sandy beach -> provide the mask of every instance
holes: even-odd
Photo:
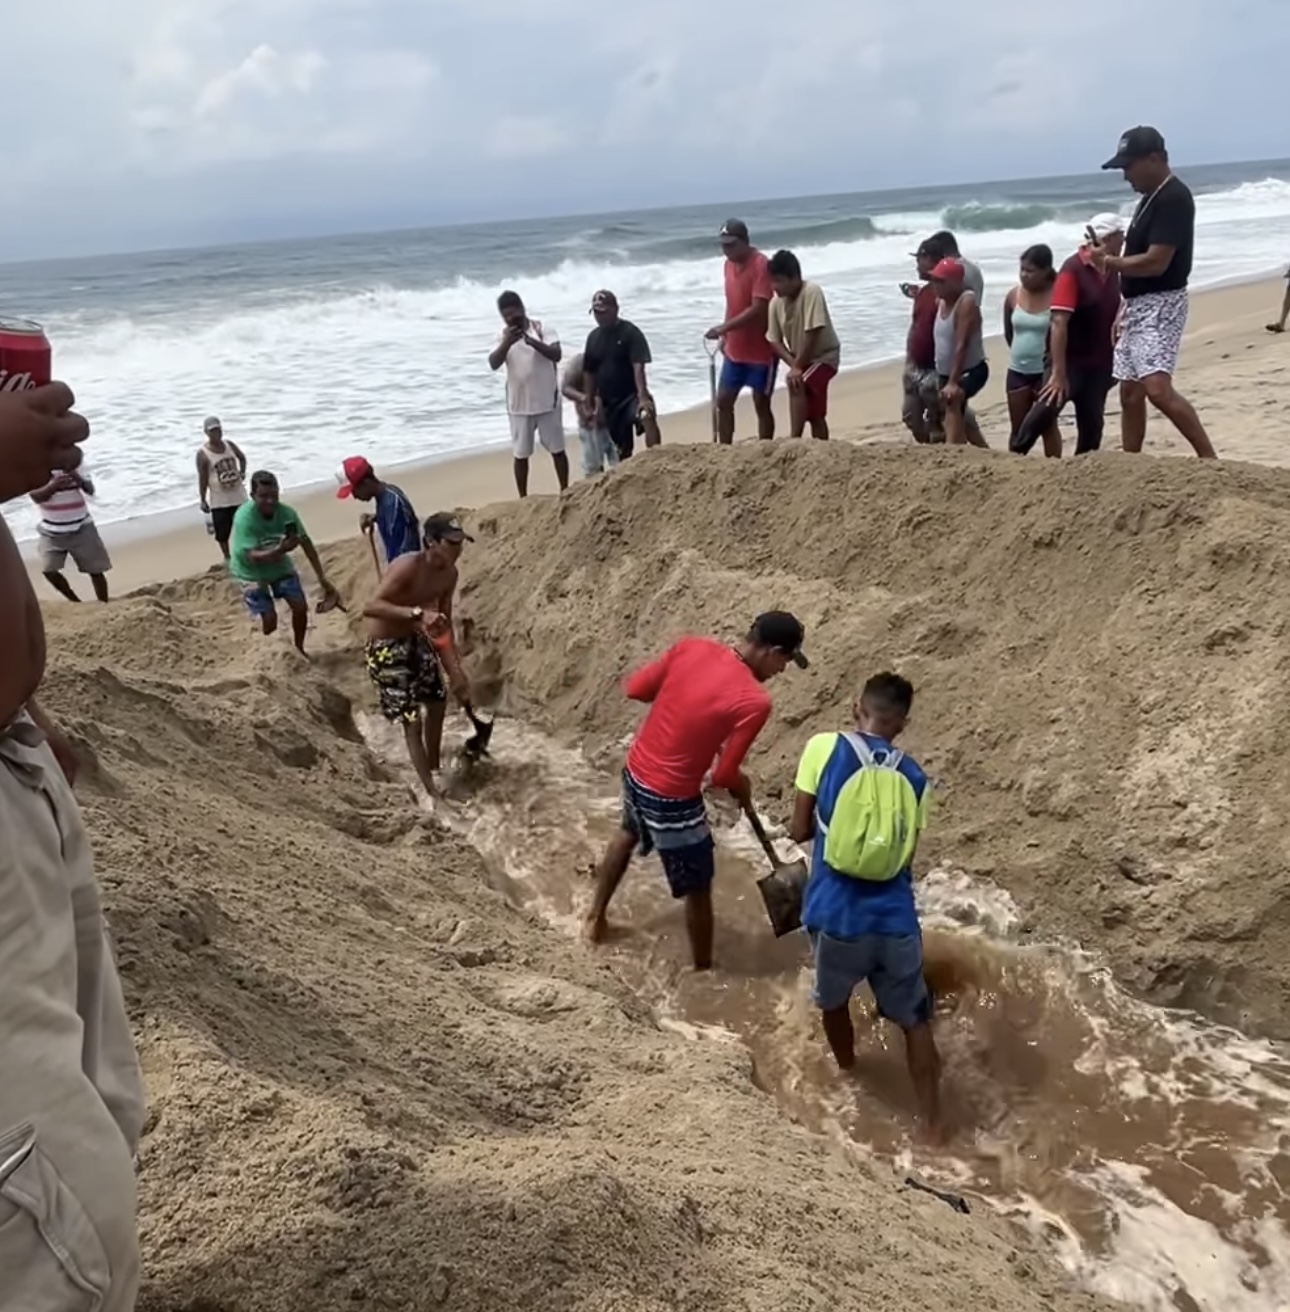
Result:
[[[1267,334],[1263,326],[1273,317],[1285,288],[1280,278],[1195,293],[1178,382],[1206,421],[1221,459],[1290,465],[1290,446],[1264,422],[1286,405],[1280,387],[1290,373],[1290,337]],[[203,532],[194,506],[191,527],[147,535],[145,522],[105,530],[114,558],[112,585],[117,595],[139,586],[198,573],[216,562],[216,548]],[[476,456],[399,469],[388,475],[406,490],[423,516],[443,508],[471,508],[514,498],[509,450],[491,449]],[[861,443],[912,442],[900,423],[900,364],[844,371],[832,386],[830,419],[835,439]],[[291,499],[317,542],[335,541],[357,531],[354,505],[337,500],[328,487]],[[1000,449],[1006,444],[1005,348],[1001,338],[991,341],[992,378],[978,406],[989,441]],[[704,443],[711,439],[709,408],[701,406],[663,418],[664,445]],[[1147,447],[1152,454],[1190,454],[1167,422],[1152,414]],[[531,490],[535,496],[556,491],[551,464],[540,451],[532,463]],[[254,433],[231,434],[245,447],[253,466],[273,465],[256,447]],[[1107,448],[1118,449],[1118,410],[1113,396],[1108,412]],[[751,433],[751,408],[746,399],[740,409],[738,434]],[[787,403],[782,388],[775,398],[780,427],[787,426]],[[571,466],[578,471],[576,434],[570,446]],[[41,582],[41,599],[56,601]],[[506,420],[499,407],[498,428]]]
[[[982,1307],[1008,1312],[1108,1312],[1119,1307],[1277,1312],[1290,1305],[1289,889],[1283,824],[1285,632],[1290,620],[1290,475],[1281,469],[1288,342],[1264,332],[1282,287],[1273,281],[1198,295],[1180,379],[1232,464],[1105,455],[1078,461],[914,447],[899,428],[896,367],[845,374],[836,385],[833,440],[710,446],[705,409],[668,417],[663,448],[566,495],[514,500],[507,452],[396,473],[421,510],[473,507],[456,613],[477,703],[500,713],[490,760],[450,770],[452,787],[432,805],[415,799],[400,730],[380,719],[363,658],[361,606],[374,581],[352,505],[325,489],[294,500],[351,609],[315,618],[305,662],[286,637],[257,634],[200,526],[118,544],[114,605],[47,605],[49,667],[40,697],[69,736],[151,1104],[139,1159],[145,1312],[441,1307],[456,1312],[761,1312]],[[824,1047],[801,936],[772,939],[753,882],[765,863],[738,814],[713,811],[719,849],[717,971],[689,971],[682,914],[653,858],[635,862],[614,909],[624,933],[594,952],[577,936],[591,868],[617,823],[623,745],[640,714],[620,693],[621,674],[685,631],[737,636],[757,611],[783,605],[802,617],[812,664],[773,683],[774,714],[746,762],[755,797],[781,843],[803,742],[844,723],[853,694],[875,670],[900,669],[918,689],[905,745],[932,777],[936,801],[917,870],[924,923],[958,954],[936,986],[952,1138],[942,1149],[915,1140],[900,1042],[858,1001],[859,1080],[841,1080]],[[1005,413],[998,368],[981,416],[1001,447]],[[971,1198],[968,1213],[908,1184],[912,1178]],[[1180,452],[1166,424],[1152,423],[1151,450]],[[446,730],[452,757],[467,731],[456,710]],[[535,490],[551,489],[550,465],[536,462]]]

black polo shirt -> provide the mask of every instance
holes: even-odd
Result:
[[[1122,294],[1127,299],[1157,292],[1181,290],[1187,287],[1193,262],[1195,219],[1195,201],[1189,188],[1177,176],[1171,176],[1156,192],[1140,201],[1131,221],[1125,241],[1124,256],[1142,255],[1153,245],[1166,245],[1174,248],[1172,259],[1164,272],[1154,277],[1137,277],[1123,273],[1121,283]]]

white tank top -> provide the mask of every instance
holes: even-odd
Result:
[[[248,498],[238,459],[227,442],[224,450],[217,453],[204,444],[198,449],[208,468],[208,504],[213,508],[238,507]]]

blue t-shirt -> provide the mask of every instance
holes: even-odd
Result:
[[[375,527],[380,536],[387,562],[392,562],[401,555],[420,550],[421,545],[418,521],[415,510],[407,496],[402,490],[391,484],[383,484],[375,499]]]
[[[868,934],[899,937],[920,933],[914,897],[912,868],[906,867],[889,881],[877,882],[844,875],[832,869],[823,858],[824,845],[817,827],[812,850],[811,873],[804,896],[801,922],[810,931],[822,932],[834,938],[853,939]],[[838,733],[815,734],[803,752],[795,782],[798,791],[819,798],[824,791],[829,808],[845,780],[861,767],[853,748]],[[928,785],[926,774],[912,758],[903,755],[896,768],[910,782],[919,803],[919,830],[925,825]],[[873,734],[861,735],[880,761],[893,745]]]

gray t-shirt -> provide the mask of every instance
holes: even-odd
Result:
[[[964,287],[973,293],[979,305],[983,303],[984,289],[984,279],[980,268],[975,262],[959,256],[959,260],[964,270]]]

